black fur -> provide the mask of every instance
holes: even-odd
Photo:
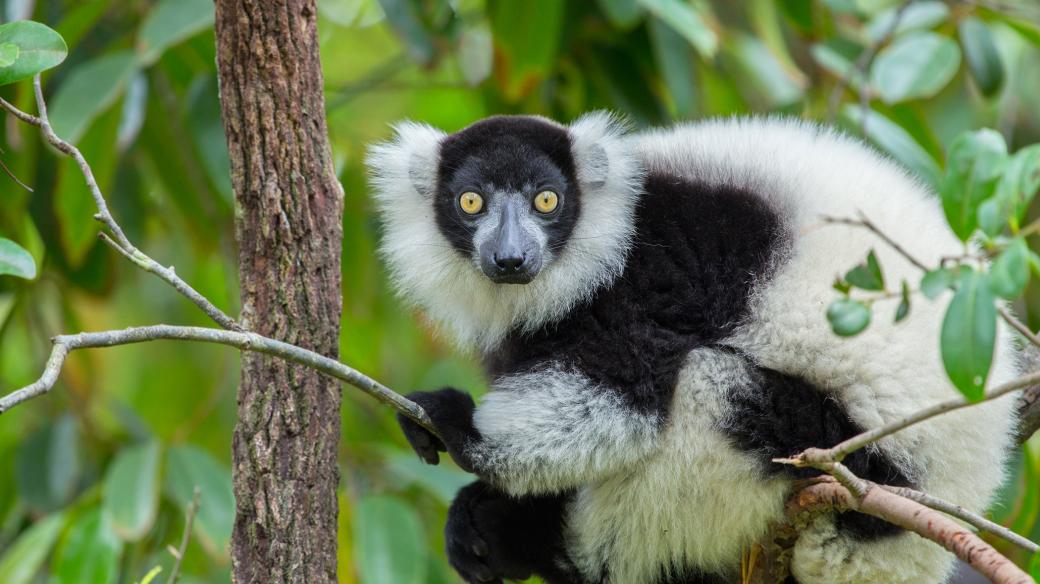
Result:
[[[444,388],[438,391],[424,392],[413,392],[405,397],[421,406],[431,418],[441,437],[435,436],[426,429],[405,416],[398,414],[397,419],[407,440],[419,456],[428,464],[435,465],[439,463],[439,452],[448,452],[460,467],[473,473],[473,466],[465,450],[467,445],[479,440],[480,436],[473,423],[474,402],[472,397],[468,394],[452,388]]]
[[[560,361],[573,367],[600,385],[617,390],[629,405],[645,414],[667,414],[677,375],[689,351],[699,346],[709,345],[725,337],[747,313],[747,303],[754,279],[766,277],[775,254],[784,250],[784,236],[778,216],[757,195],[737,189],[693,184],[670,175],[650,174],[636,218],[637,239],[630,252],[624,273],[610,286],[599,290],[592,300],[574,309],[567,317],[532,334],[514,333],[489,360],[492,376],[536,369],[546,361]]]
[[[572,494],[568,493],[534,497],[514,498],[479,480],[462,489],[452,504],[445,530],[446,549],[450,563],[467,582],[500,582],[504,579],[523,580],[536,573],[550,584],[577,584],[582,580],[567,562],[563,532],[564,510]]]
[[[791,456],[811,447],[830,447],[865,430],[852,420],[839,402],[802,379],[772,370],[750,366],[753,388],[736,388],[730,395],[731,416],[723,428],[739,448],[759,455],[765,472],[769,474],[786,474],[796,479],[821,474],[813,469],[800,469],[771,462],[775,458]],[[912,480],[877,450],[863,449],[848,455],[843,462],[856,476],[882,484],[897,486],[912,486]],[[901,529],[885,521],[859,513],[840,513],[836,519],[838,528],[862,539],[869,539],[901,533]]]
[[[467,257],[472,257],[474,250],[472,238],[480,215],[471,216],[462,212],[458,205],[458,198],[463,192],[472,191],[482,194],[487,204],[497,193],[518,191],[532,198],[539,192],[551,189],[560,197],[558,211],[545,215],[532,211],[548,234],[548,246],[552,249],[564,245],[579,216],[581,201],[571,149],[570,137],[566,129],[541,119],[527,116],[496,116],[481,121],[445,138],[441,144],[436,197],[434,207],[437,224],[454,248]]]

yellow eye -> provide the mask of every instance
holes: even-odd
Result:
[[[483,197],[475,192],[465,192],[460,196],[459,201],[460,206],[465,213],[472,215],[480,212],[484,205]]]
[[[546,190],[537,194],[534,199],[534,205],[537,211],[546,214],[553,212],[558,206],[559,201],[558,196],[555,192]]]

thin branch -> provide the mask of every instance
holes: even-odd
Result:
[[[267,354],[309,367],[333,377],[361,390],[413,420],[436,434],[436,429],[428,416],[421,407],[369,377],[342,363],[306,349],[249,332],[230,331],[211,328],[156,325],[117,330],[54,336],[52,353],[39,380],[0,398],[0,414],[21,403],[49,392],[55,383],[68,353],[77,349],[108,347],[165,339],[203,342],[227,345],[243,350]]]
[[[799,460],[811,466],[820,463],[840,462],[845,456],[879,440],[913,425],[946,413],[1002,397],[1008,394],[1040,383],[1040,370],[1015,379],[993,388],[980,401],[970,401],[959,399],[943,402],[881,426],[856,435],[830,448],[810,448],[790,460]]]
[[[861,53],[848,72],[839,78],[829,97],[827,122],[832,125],[836,118],[842,95],[849,86],[854,75],[859,75],[863,79],[859,91],[859,98],[863,113],[864,127],[866,122],[866,111],[869,106],[869,70],[881,48],[893,37],[897,30],[907,9],[916,0],[904,0],[897,8],[893,19],[889,26],[878,39],[873,42]],[[861,126],[861,131],[866,129]]]
[[[40,81],[40,75],[35,75],[34,80],[34,90],[39,117],[33,116],[20,110],[5,100],[0,99],[0,106],[20,120],[40,128],[45,140],[62,153],[73,158],[83,175],[99,212],[93,216],[113,234],[111,238],[106,236],[102,239],[140,267],[167,282],[197,306],[219,325],[226,329],[240,331],[242,327],[178,276],[172,267],[164,267],[132,244],[111,214],[90,166],[78,148],[56,135],[50,123]]]
[[[866,480],[868,487],[866,494],[861,498],[856,497],[840,484],[833,482],[821,482],[800,490],[788,503],[787,512],[790,522],[804,525],[820,513],[828,510],[847,511],[856,511],[880,518],[939,544],[973,567],[995,584],[1034,584],[1032,578],[974,533],[941,513],[911,499],[903,497]]]
[[[1040,430],[1040,384],[1026,389],[1021,395],[1018,409],[1019,415],[1019,423],[1017,437],[1018,444],[1023,444]]]
[[[858,219],[853,219],[828,216],[822,216],[824,223],[844,225],[866,228],[872,232],[908,261],[916,267],[925,272],[929,271],[927,265],[920,261],[885,233],[864,214],[861,212]]]
[[[1040,552],[1040,545],[1027,539],[1004,527],[960,506],[920,491],[904,487],[881,486],[886,490],[957,518],[979,529],[1004,539],[1032,553]]]
[[[185,555],[192,531],[194,520],[200,505],[200,498],[201,492],[199,487],[195,485],[192,500],[186,510],[186,517],[184,530],[179,548],[176,550],[170,550],[175,559],[167,584],[176,584],[179,576],[182,562]]]

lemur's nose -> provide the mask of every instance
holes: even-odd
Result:
[[[505,271],[514,272],[518,271],[523,265],[525,261],[525,258],[523,254],[505,254],[501,256],[494,254],[493,259],[496,265],[501,269]]]

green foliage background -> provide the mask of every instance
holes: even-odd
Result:
[[[402,392],[450,384],[481,392],[485,385],[475,361],[437,340],[392,297],[375,253],[378,228],[367,197],[362,162],[366,145],[389,136],[389,123],[407,117],[452,130],[494,113],[538,113],[566,121],[594,107],[620,110],[640,126],[719,115],[770,112],[836,122],[888,152],[926,182],[938,187],[949,147],[964,130],[995,127],[1014,151],[1040,139],[1040,6],[1030,0],[944,2],[919,0],[903,12],[893,35],[887,35],[901,2],[894,0],[570,0],[318,0],[330,130],[336,166],[346,191],[342,360]],[[184,509],[198,485],[202,507],[185,561],[185,582],[226,582],[229,569],[227,546],[233,512],[228,465],[238,371],[236,353],[214,346],[156,343],[73,354],[54,393],[0,417],[0,583],[138,582],[155,566],[171,566],[166,546],[180,540]],[[43,76],[55,129],[82,149],[129,238],[233,315],[237,308],[232,196],[217,98],[211,0],[8,0],[0,3],[4,22],[31,18],[58,30],[71,48],[66,62]],[[77,167],[42,144],[36,130],[5,116],[0,158],[34,193],[0,175],[0,235],[28,250],[39,269],[33,280],[0,276],[0,393],[28,384],[39,375],[53,334],[155,323],[209,325],[192,305],[97,242],[92,203]],[[407,450],[390,412],[351,388],[344,388],[339,574],[342,582],[411,584],[456,581],[442,556],[440,531],[450,497],[468,478],[452,467],[425,467]],[[1036,438],[1013,459],[1013,474],[992,516],[1018,532],[1040,541],[1040,441]],[[32,112],[31,84],[23,82],[0,89],[1,96]],[[1040,322],[1040,289],[1031,284],[1020,306],[1035,328]],[[866,76],[852,65],[880,39],[885,41]],[[1001,546],[1024,566],[1030,559]],[[862,109],[859,89],[866,85],[867,110]],[[847,75],[849,88],[834,88]]]

